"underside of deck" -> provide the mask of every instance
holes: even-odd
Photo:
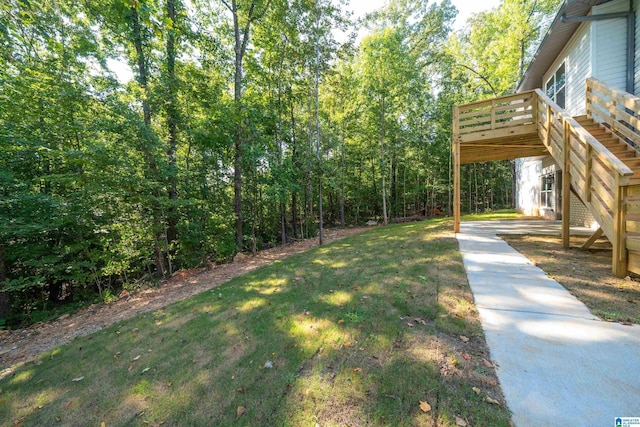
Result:
[[[510,160],[518,158],[527,157],[540,156],[549,154],[547,149],[539,137],[537,126],[534,124],[519,127],[470,133],[460,136],[460,164],[467,164],[481,162],[504,160]]]

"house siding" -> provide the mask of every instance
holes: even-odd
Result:
[[[619,18],[617,19],[608,19],[600,21],[594,21],[591,28],[592,40],[592,50],[591,55],[593,59],[593,63],[592,76],[597,78],[619,89],[626,90],[626,54],[627,18]],[[621,12],[625,12],[629,10],[629,4],[628,0],[617,0],[598,6],[593,7],[592,12],[595,15]]]
[[[540,177],[542,170],[542,162],[537,158],[523,158],[521,159],[516,159],[516,208],[518,212],[531,216],[539,216]]]
[[[570,195],[570,225],[575,226],[586,227],[594,229],[598,227],[597,222],[592,215],[588,209],[580,199],[572,192]]]
[[[640,0],[634,0],[633,7],[634,12],[635,10],[635,59],[634,82],[635,89],[633,94],[640,95]]]
[[[566,109],[569,114],[574,115],[584,114],[586,107],[586,79],[591,73],[591,40],[590,23],[587,22],[582,24],[564,49],[553,64],[545,74],[540,86],[543,88],[550,77],[564,61],[567,72],[566,77]]]

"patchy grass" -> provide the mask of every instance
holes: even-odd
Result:
[[[513,209],[504,209],[495,211],[476,214],[461,215],[461,221],[468,221],[491,220],[519,219],[531,218],[518,213]]]
[[[383,227],[300,254],[235,279],[214,290],[118,324],[54,350],[10,372],[0,382],[0,425],[8,425],[203,425],[260,425],[289,426],[340,425],[455,426],[457,417],[474,426],[509,426],[511,417],[503,405],[487,403],[486,397],[504,401],[494,373],[481,359],[490,360],[450,222],[439,220]],[[431,410],[424,413],[419,406],[421,401],[429,402]]]
[[[616,278],[611,271],[611,261],[612,255],[611,246],[606,239],[600,239],[588,250],[578,249],[589,238],[585,236],[571,236],[571,249],[563,249],[561,237],[555,236],[526,235],[528,236],[500,236],[509,244],[530,259],[550,276],[561,284],[588,307],[593,314],[609,321],[626,322],[640,324],[640,283],[636,280]]]

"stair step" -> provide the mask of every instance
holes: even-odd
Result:
[[[594,120],[585,115],[579,115],[581,116],[577,116],[573,117],[576,121],[582,124],[582,123],[587,122],[594,122]]]
[[[633,158],[626,159],[621,159],[624,164],[634,171],[640,167],[640,157],[635,157]]]
[[[636,151],[623,146],[618,147],[616,146],[607,146],[606,148],[612,153],[619,157],[631,158],[636,157],[637,153]]]

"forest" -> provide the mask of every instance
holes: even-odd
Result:
[[[499,7],[473,16],[459,31],[452,28],[457,11],[449,0],[390,0],[384,8],[356,20],[338,0],[3,0],[0,6],[0,329],[39,322],[59,310],[115,299],[120,291],[154,283],[182,269],[231,260],[237,252],[251,252],[323,234],[323,228],[361,225],[370,220],[384,224],[451,212],[451,112],[454,105],[514,92],[560,0],[502,0]],[[513,206],[513,165],[509,161],[464,166],[462,172],[462,212],[480,212]]]

